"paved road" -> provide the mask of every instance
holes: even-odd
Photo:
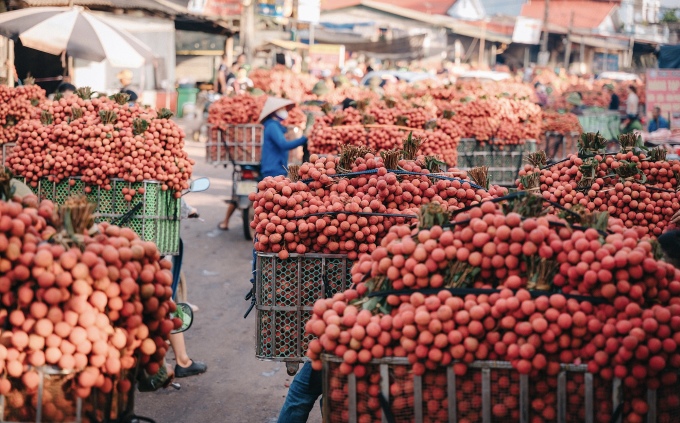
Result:
[[[198,208],[203,221],[197,220],[184,221],[181,228],[185,247],[184,269],[188,280],[189,301],[200,307],[192,327],[186,334],[189,355],[208,364],[208,372],[201,376],[179,379],[181,390],[169,389],[153,393],[138,393],[136,399],[136,414],[154,419],[158,423],[263,423],[275,422],[291,379],[282,363],[262,362],[255,359],[255,311],[244,321],[243,315],[248,305],[242,298],[249,287],[252,244],[243,238],[241,217],[238,212],[233,215],[230,232],[216,230],[217,223],[223,218],[226,207],[223,201],[230,192],[230,169],[209,166],[204,163],[203,144],[188,141],[187,150],[197,162],[193,173],[194,177],[210,177],[211,187],[207,192],[189,194],[185,198],[188,203]],[[321,421],[319,410],[316,406],[309,422],[316,423]],[[169,353],[169,362],[175,362]]]

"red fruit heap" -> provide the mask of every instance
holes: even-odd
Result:
[[[553,111],[543,111],[542,115],[541,134],[545,134],[547,132],[556,132],[562,134],[568,134],[572,132],[582,133],[582,128],[577,115],[568,112],[564,113],[561,113]]]
[[[182,190],[188,189],[193,162],[184,150],[184,132],[171,118],[171,113],[164,110],[160,112],[137,105],[129,106],[124,95],[116,95],[114,99],[104,98],[90,98],[89,90],[81,89],[79,95],[44,103],[40,120],[24,121],[18,128],[20,135],[12,155],[8,160],[8,165],[16,175],[25,177],[27,182],[35,187],[42,177],[55,182],[71,177],[81,177],[88,184],[110,189],[110,178],[120,178],[130,182],[153,180],[161,182],[163,190],[172,189],[178,199]]]
[[[488,191],[473,188],[472,182],[458,178],[460,171],[441,174],[453,180],[429,178],[430,171],[423,167],[428,160],[422,156],[415,161],[399,160],[399,168],[417,175],[401,175],[389,170],[382,158],[363,150],[350,147],[344,150],[341,157],[318,157],[313,154],[309,162],[300,166],[292,180],[283,176],[266,178],[258,184],[258,193],[250,194],[255,208],[255,217],[251,225],[258,235],[254,248],[258,251],[279,253],[280,258],[286,258],[289,252],[303,254],[309,252],[347,254],[350,260],[356,259],[359,253],[372,252],[393,225],[410,221],[405,215],[415,216],[420,205],[435,202],[444,203],[449,210],[456,210],[495,196],[505,191],[495,186]],[[346,178],[337,177],[340,171],[351,172]],[[392,162],[401,155],[397,152],[392,152]],[[392,213],[402,217],[389,217]]]
[[[528,217],[542,214],[542,198],[530,194],[501,206],[488,201],[456,216],[448,229],[440,226],[447,223],[445,210],[433,203],[422,207],[419,229],[395,224],[371,254],[362,255],[352,270],[355,288],[316,303],[313,316],[307,325],[307,332],[320,338],[310,341],[308,354],[317,369],[322,351],[344,358],[337,372],[371,380],[369,362],[374,358],[407,356],[415,375],[425,375],[451,363],[459,377],[467,375],[467,364],[479,360],[509,361],[518,372],[547,384],[540,389],[555,389],[560,364],[587,364],[589,371],[605,382],[615,377],[622,378],[625,392],[632,395],[646,388],[654,389],[675,384],[680,366],[680,300],[680,271],[655,257],[653,242],[641,240],[636,232],[618,227],[605,238],[594,228],[575,229],[557,216]],[[536,421],[553,421],[557,397],[546,395],[530,405]],[[640,394],[627,414],[627,421],[639,421],[647,397]],[[493,406],[497,418],[512,416],[517,410],[517,403]],[[596,403],[596,414],[602,418],[611,413],[611,401]],[[431,421],[436,421],[438,410],[447,408],[441,400],[432,406]],[[422,289],[443,289],[436,294],[391,292]],[[367,410],[367,421],[379,421],[380,410]],[[606,221],[606,215],[583,217],[581,222]],[[493,289],[487,293],[466,293],[466,288]],[[577,300],[568,294],[582,294]]]
[[[0,264],[2,268],[0,279],[0,293],[3,307],[0,314],[0,395],[8,395],[10,407],[21,413],[29,413],[28,407],[15,407],[19,403],[30,400],[26,395],[35,395],[40,377],[34,368],[50,364],[64,370],[77,372],[75,390],[77,395],[85,399],[94,387],[107,394],[114,389],[125,393],[131,388],[129,380],[120,378],[121,371],[134,369],[138,362],[151,374],[155,374],[163,364],[169,332],[182,323],[168,318],[168,314],[176,309],[172,299],[170,262],[160,260],[160,254],[153,243],[143,241],[130,229],[100,223],[98,234],[90,235],[84,230],[92,221],[87,215],[92,209],[84,199],[71,199],[66,206],[74,216],[78,213],[83,217],[81,222],[73,222],[74,233],[79,233],[77,242],[54,226],[55,209],[51,202],[45,200],[39,204],[34,196],[28,196],[23,203],[0,201]],[[45,410],[59,411],[52,407]],[[51,420],[55,416],[43,416]]]
[[[303,100],[306,96],[310,95],[315,85],[319,81],[315,77],[307,73],[295,73],[281,64],[269,69],[254,69],[249,75],[254,85],[254,87],[275,96],[289,98],[297,103]]]
[[[45,91],[36,85],[27,85],[11,88],[3,84],[0,88],[0,144],[16,142],[19,133],[18,128],[21,123],[28,120],[39,118],[40,114],[39,106],[45,99]]]
[[[454,125],[446,125],[448,133],[437,128],[436,112],[423,108],[408,107],[401,103],[387,103],[394,107],[371,105],[372,106],[360,105],[360,110],[352,108],[339,112],[331,112],[317,119],[310,136],[309,151],[316,154],[338,154],[344,145],[365,146],[379,152],[394,149],[403,149],[403,142],[406,131],[423,140],[421,150],[424,154],[440,156],[447,164],[455,166],[457,159],[457,147],[460,137],[453,133]]]
[[[570,208],[578,206],[591,211],[604,211],[622,220],[627,228],[632,228],[651,235],[658,236],[669,227],[671,218],[680,208],[676,188],[679,182],[680,160],[665,160],[665,151],[660,149],[651,150],[647,153],[641,152],[626,151],[610,155],[604,155],[601,150],[606,142],[601,136],[594,134],[583,134],[580,146],[583,158],[576,155],[569,156],[567,160],[552,166],[545,166],[544,160],[528,165],[519,173],[518,187],[525,188],[527,183],[536,183],[530,187],[540,189],[544,198]],[[620,140],[637,142],[636,137],[623,135]],[[533,174],[539,174],[539,180],[528,181],[526,177]],[[585,144],[596,145],[594,149],[583,150]]]
[[[262,109],[267,98],[265,95],[254,95],[246,93],[230,96],[224,96],[210,105],[209,112],[208,123],[219,129],[224,130],[230,125],[257,124]],[[303,126],[306,121],[306,117],[303,111],[299,107],[294,107],[289,113],[289,117],[282,123],[286,126]]]

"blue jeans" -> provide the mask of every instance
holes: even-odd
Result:
[[[278,419],[278,423],[302,423],[307,422],[309,415],[316,401],[323,393],[322,382],[322,372],[313,370],[310,362],[305,362],[291,384],[286,399],[282,408]]]

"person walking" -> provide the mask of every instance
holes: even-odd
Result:
[[[620,100],[619,96],[615,93],[613,84],[607,84],[603,87],[610,93],[610,102],[608,108],[608,110],[613,111],[618,111],[620,106]]]

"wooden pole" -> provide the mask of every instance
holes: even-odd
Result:
[[[224,52],[227,56],[227,63],[231,66],[234,60],[234,40],[233,36],[229,36],[226,40],[225,45],[225,50]]]
[[[14,87],[15,82],[14,69],[15,71],[14,60],[14,44],[11,39],[7,39],[7,76],[8,74],[7,82],[9,87]]]
[[[548,28],[549,12],[549,8],[550,0],[545,0],[545,5],[543,23],[543,38],[541,43],[541,47],[540,51],[544,53],[548,51],[548,35],[549,31]]]
[[[482,24],[482,33],[480,39],[479,51],[478,58],[478,65],[480,65],[481,66],[484,61],[485,49],[486,26],[486,20],[484,20]]]
[[[571,38],[574,18],[574,11],[571,11],[570,23],[567,36],[567,43],[565,52],[564,63],[564,67],[568,72],[569,70],[570,58],[571,54],[572,46]]]

